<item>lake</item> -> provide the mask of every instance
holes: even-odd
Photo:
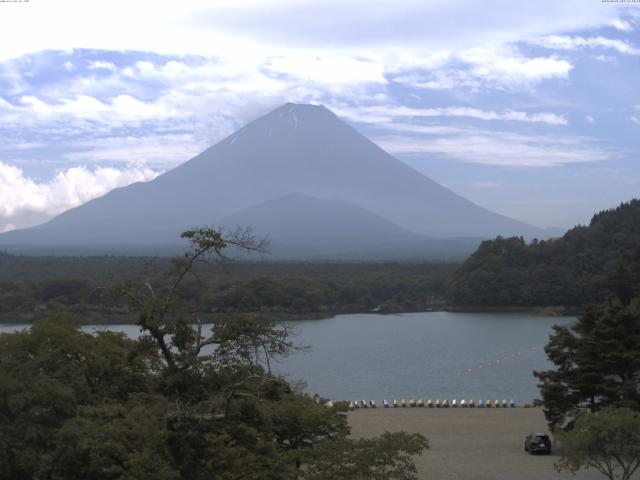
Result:
[[[373,399],[379,402],[383,399],[455,399],[513,399],[521,405],[540,397],[532,371],[550,368],[551,364],[545,358],[544,347],[554,324],[571,324],[576,318],[539,316],[523,313],[474,313],[424,312],[418,313],[385,315],[373,314],[341,315],[327,319],[289,322],[294,327],[296,343],[311,346],[310,352],[295,354],[279,362],[275,368],[291,380],[305,379],[309,392],[336,399]],[[133,337],[140,333],[135,325],[83,326],[88,331],[107,329],[122,331]],[[0,332],[21,329],[26,325],[0,325]]]

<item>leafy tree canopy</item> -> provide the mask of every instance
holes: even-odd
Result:
[[[595,469],[611,480],[627,480],[631,479],[640,466],[640,413],[627,408],[608,407],[594,414],[582,414],[577,420],[574,429],[559,436],[562,446],[562,457],[556,465],[558,470],[568,470],[574,473],[584,468]]]
[[[533,373],[541,382],[540,386],[545,406],[545,413],[552,428],[567,423],[583,408],[595,411],[607,405],[627,407],[640,411],[640,302],[639,287],[640,257],[637,253],[622,260],[611,280],[613,294],[605,303],[585,306],[576,324],[572,326],[555,326],[545,351],[556,369]]]
[[[568,231],[563,237],[544,241],[535,240],[528,244],[521,238],[501,238],[483,242],[476,252],[454,273],[450,288],[452,302],[457,305],[486,306],[545,306],[550,305],[579,306],[584,304],[602,302],[608,293],[608,279],[615,271],[621,259],[634,253],[640,244],[640,200],[636,199],[611,210],[595,214],[588,226],[578,226]]]
[[[343,403],[325,409],[270,370],[271,360],[299,348],[289,338],[286,327],[260,318],[227,318],[217,321],[208,332],[194,307],[178,293],[182,284],[202,261],[227,262],[224,249],[231,245],[239,249],[258,250],[262,247],[246,231],[225,235],[212,229],[198,229],[184,233],[192,248],[164,275],[151,280],[129,281],[117,285],[112,291],[128,300],[137,311],[142,335],[136,341],[115,333],[86,334],[69,318],[54,318],[17,333],[0,335],[0,478],[23,479],[108,479],[207,480],[320,478],[319,466],[330,463],[351,473],[343,478],[414,479],[415,468],[411,458],[427,449],[426,439],[420,435],[386,435],[377,439],[351,440]]]

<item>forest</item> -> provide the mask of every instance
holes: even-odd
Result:
[[[575,306],[602,302],[606,297],[609,278],[620,268],[624,266],[625,258],[633,254],[640,245],[640,200],[636,199],[610,210],[596,213],[588,226],[576,226],[560,238],[526,243],[521,237],[499,238],[483,242],[475,253],[456,270],[449,285],[448,293],[451,304],[462,306]]]
[[[486,241],[463,263],[428,263],[272,262],[248,256],[230,264],[202,267],[197,275],[182,282],[177,293],[182,300],[189,301],[203,318],[211,320],[218,316],[233,313],[265,315],[272,319],[287,319],[325,317],[343,313],[364,313],[374,311],[384,313],[466,308],[514,308],[563,307],[574,313],[581,305],[601,302],[606,298],[609,283],[640,245],[640,200],[633,200],[614,209],[597,213],[588,226],[577,226],[559,238],[527,242],[522,237],[498,238]],[[48,315],[63,313],[77,314],[86,323],[128,323],[134,320],[131,308],[114,296],[108,287],[127,278],[151,278],[170,266],[172,259],[161,257],[96,256],[92,257],[37,257],[0,253],[0,322],[33,322]]]
[[[202,266],[197,276],[185,280],[177,293],[181,299],[191,302],[202,316],[211,319],[219,314],[236,313],[268,314],[272,318],[288,319],[302,317],[329,316],[340,313],[379,311],[384,312],[413,311],[441,308],[446,303],[447,285],[456,264],[442,263],[349,263],[273,262],[244,260],[225,266]],[[113,296],[108,286],[129,278],[143,278],[152,277],[170,265],[170,259],[157,258],[105,256],[101,257],[34,257],[0,254],[0,322],[33,322],[45,315],[60,313],[75,313],[87,323],[114,323],[131,321],[133,312],[127,305]]]
[[[20,332],[0,335],[0,478],[18,480],[40,478],[72,480],[98,479],[203,480],[271,480],[374,479],[417,480],[413,458],[428,448],[428,440],[422,434],[397,432],[366,439],[352,439],[346,418],[347,404],[314,399],[270,370],[271,361],[303,347],[293,341],[284,325],[261,319],[226,319],[205,328],[190,303],[177,294],[179,285],[206,259],[222,263],[227,241],[213,230],[190,231],[191,249],[155,279],[129,280],[114,286],[113,291],[132,307],[142,334],[136,341],[116,332],[84,333],[68,314],[51,317]]]

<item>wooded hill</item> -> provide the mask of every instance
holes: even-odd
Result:
[[[547,306],[554,305],[573,306],[601,302],[607,295],[609,278],[619,269],[624,267],[625,257],[633,255],[640,246],[640,200],[635,199],[616,208],[595,214],[588,226],[578,226],[570,230],[562,237],[545,241],[535,240],[528,244],[520,237],[499,238],[483,242],[475,253],[455,271],[449,291],[452,304],[460,306]]]

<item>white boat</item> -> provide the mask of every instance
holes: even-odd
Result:
[[[398,407],[398,403],[396,399],[394,399],[393,402],[393,407],[396,408]]]
[[[389,406],[389,404],[387,400],[385,400],[387,399],[383,400],[383,406],[384,408],[388,408]]]
[[[376,402],[373,400],[371,400],[370,403],[370,407],[372,408],[376,408],[377,406],[376,407]]]
[[[430,398],[427,402],[427,407],[432,408],[434,405],[432,400]]]
[[[401,402],[401,407],[403,407],[403,408],[407,406],[406,401],[405,403],[405,399],[402,399]]]
[[[425,404],[423,399],[419,399],[417,403],[417,406],[420,407],[424,407],[425,405]]]
[[[454,398],[451,405],[453,408],[457,408],[458,406],[457,400],[455,399]]]

